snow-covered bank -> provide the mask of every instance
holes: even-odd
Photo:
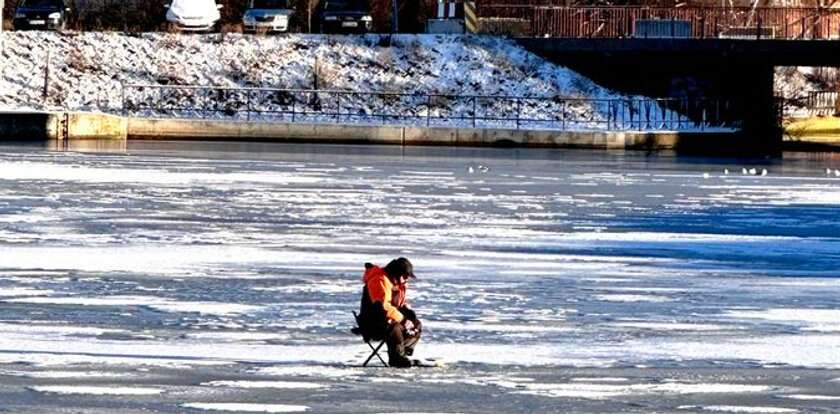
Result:
[[[610,129],[610,121],[626,124],[630,119],[657,123],[656,129],[699,129],[697,125],[672,124],[680,119],[678,115],[655,104],[628,103],[610,104],[605,101],[631,98],[603,88],[575,72],[547,61],[523,49],[511,40],[489,37],[426,35],[402,35],[393,37],[390,47],[380,35],[350,36],[294,35],[270,37],[231,34],[189,35],[154,33],[135,35],[116,33],[71,33],[16,32],[4,34],[5,44],[0,61],[0,109],[51,109],[116,111],[121,109],[125,93],[138,94],[136,90],[124,91],[123,85],[189,85],[294,89],[311,89],[358,92],[535,97],[549,97],[546,101],[525,102],[512,100],[486,103],[486,108],[475,108],[476,102],[458,101],[432,105],[423,100],[419,104],[410,99],[385,101],[362,96],[345,98],[343,113],[371,115],[404,111],[412,116],[464,117],[465,112],[491,118],[553,120],[562,112],[564,129]],[[249,102],[248,106],[277,112],[276,96],[262,96],[260,102]],[[527,128],[555,129],[560,127],[541,121]],[[195,104],[196,97],[180,99],[179,104]],[[44,95],[45,77],[49,78],[46,99]],[[345,122],[366,122],[349,118],[345,115]],[[646,127],[631,125],[624,128],[637,129]],[[127,95],[129,101],[136,101],[136,97]]]

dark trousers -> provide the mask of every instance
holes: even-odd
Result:
[[[402,323],[395,323],[390,326],[387,337],[387,341],[389,360],[389,365],[411,364],[407,357],[413,355],[414,348],[420,339],[422,331],[422,325],[420,321],[415,318],[411,321],[415,324],[411,336]]]
[[[411,336],[402,323],[388,323],[381,303],[377,302],[372,304],[367,312],[363,310],[359,318],[360,327],[365,338],[377,340],[385,339],[388,347],[389,365],[394,366],[408,366],[411,362],[407,357],[412,355],[413,351],[421,336],[422,326],[414,311],[406,307],[400,307],[400,312],[415,325]]]

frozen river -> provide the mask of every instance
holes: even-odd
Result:
[[[840,410],[840,175],[840,156],[788,154],[782,159],[680,158],[664,155],[543,150],[143,143],[113,152],[52,151],[38,146],[0,146],[0,412],[98,413],[314,412],[319,413],[523,413],[541,412],[678,413],[828,413]],[[419,278],[408,293],[427,329],[416,356],[443,362],[441,367],[401,371],[360,367],[368,348],[349,332],[359,299],[364,261],[384,264],[398,255],[411,258]]]

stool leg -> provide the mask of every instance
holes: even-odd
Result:
[[[375,356],[382,362],[385,367],[389,366],[388,365],[381,357],[378,352],[386,341],[382,341],[375,349],[370,343],[371,342],[366,342],[368,345],[372,350],[372,352],[363,364],[363,367],[366,367],[371,359]]]

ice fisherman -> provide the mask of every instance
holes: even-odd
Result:
[[[364,336],[378,340],[385,339],[388,347],[388,362],[390,367],[410,367],[415,364],[409,357],[413,355],[414,349],[420,338],[422,326],[415,313],[408,305],[406,299],[408,279],[417,279],[413,272],[413,265],[407,258],[401,257],[391,261],[383,268],[370,263],[365,263],[364,285],[359,316],[359,326]]]

